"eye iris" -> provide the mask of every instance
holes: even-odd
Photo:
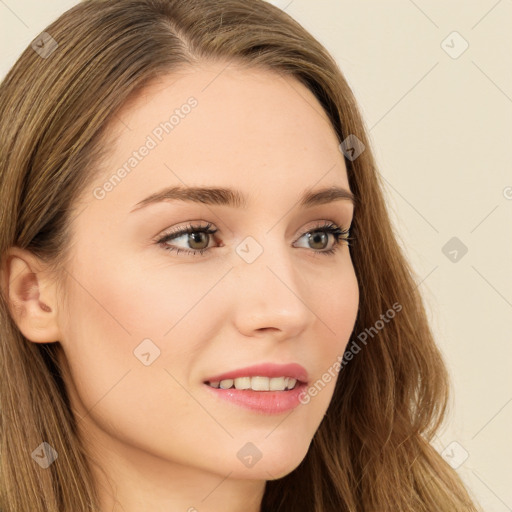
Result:
[[[321,249],[325,248],[325,246],[328,240],[328,236],[329,235],[324,232],[316,232],[308,234],[308,237],[309,241],[313,241],[313,243],[323,242],[323,244],[321,243],[322,247],[315,247],[315,249]]]
[[[198,249],[198,250],[206,248],[208,245],[208,233],[202,232],[195,232],[189,234],[190,242],[190,246],[194,249]],[[205,240],[207,242],[206,243],[204,247],[196,247],[195,248],[194,243],[198,242],[201,243],[201,238],[204,244]]]

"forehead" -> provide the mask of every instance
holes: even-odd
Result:
[[[251,191],[270,198],[299,196],[307,188],[337,185],[349,189],[345,165],[336,134],[325,112],[311,91],[295,78],[267,70],[242,67],[231,63],[209,63],[198,66],[183,68],[172,74],[161,76],[150,84],[120,110],[109,129],[111,153],[103,163],[104,170],[93,186],[102,187],[110,181],[106,197],[111,203],[127,211],[143,198],[165,186],[215,186],[235,188],[250,196]]]

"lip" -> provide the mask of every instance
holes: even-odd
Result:
[[[274,377],[290,377],[296,379],[301,384],[308,384],[308,374],[305,368],[299,364],[295,363],[282,364],[268,363],[263,363],[238,369],[209,377],[203,382],[213,382],[247,376],[251,377],[255,376]]]
[[[228,402],[236,406],[241,407],[260,414],[281,414],[297,407],[301,402],[302,395],[307,389],[307,384],[297,382],[297,386],[293,390],[279,391],[263,391],[229,389],[214,388],[205,383],[202,385],[207,393],[215,399],[221,402]]]

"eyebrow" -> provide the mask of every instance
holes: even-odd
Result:
[[[210,187],[189,187],[176,186],[169,187],[150,195],[135,205],[131,212],[138,210],[148,205],[156,203],[176,200],[203,204],[228,206],[236,208],[247,208],[247,199],[243,194],[236,190],[228,188]],[[355,204],[356,200],[354,194],[345,188],[335,186],[331,186],[314,191],[308,188],[299,199],[299,206],[302,208],[308,208],[329,203],[340,200],[348,200]]]

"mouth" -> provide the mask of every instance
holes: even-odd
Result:
[[[290,391],[307,384],[309,378],[306,369],[298,363],[279,364],[266,362],[208,377],[208,378],[202,382],[212,388],[223,390],[227,390],[231,389],[243,391],[243,390],[261,392],[279,391],[283,392]]]
[[[302,365],[295,363],[279,364],[268,362],[258,364],[209,377],[203,381],[205,392],[215,400],[250,410],[254,413],[271,415],[285,413],[299,406],[302,402],[302,396],[306,391],[309,379],[308,373]]]
[[[283,376],[278,377],[258,376],[243,376],[232,379],[214,380],[208,380],[203,383],[213,388],[226,390],[230,389],[259,391],[263,392],[268,391],[281,391],[283,392],[293,390],[306,383],[293,377]]]

